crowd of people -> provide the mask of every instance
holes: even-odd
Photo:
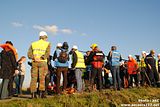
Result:
[[[142,56],[138,55],[134,56],[128,54],[128,59],[123,59],[121,55],[116,46],[111,46],[111,49],[107,56],[104,53],[97,44],[93,44],[90,46],[91,50],[86,52],[83,52],[78,49],[78,46],[74,45],[70,51],[69,46],[67,42],[62,43],[58,43],[52,57],[50,54],[51,48],[51,44],[47,41],[48,37],[46,32],[42,31],[39,34],[39,40],[32,43],[28,51],[28,58],[32,61],[27,63],[31,66],[31,79],[30,88],[31,98],[46,98],[46,94],[52,92],[58,95],[65,94],[69,94],[73,93],[80,94],[86,91],[90,92],[95,91],[101,91],[104,89],[112,89],[116,91],[119,91],[125,88],[142,87],[160,87],[160,80],[159,76],[160,72],[160,54],[157,55],[159,61],[156,61],[155,55],[155,51],[151,50],[149,54],[144,51],[142,52]],[[13,97],[13,95],[23,95],[22,87],[25,75],[25,65],[26,57],[22,56],[18,61],[18,54],[11,41],[6,41],[6,43],[0,45],[1,48],[3,49],[0,54],[0,78],[3,79],[0,90],[0,99],[4,99]],[[13,83],[15,83],[15,91],[13,88]],[[51,62],[54,62],[53,66]],[[71,61],[71,66],[69,65]]]

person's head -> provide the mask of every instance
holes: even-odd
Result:
[[[78,48],[75,44],[72,48],[72,51],[74,51],[78,50]]]
[[[62,49],[68,50],[69,48],[69,46],[67,42],[64,42],[62,46]]]
[[[93,50],[98,49],[98,45],[97,44],[93,44],[89,47]]]
[[[128,55],[128,59],[130,62],[133,58],[132,55]]]
[[[150,53],[153,57],[155,55],[155,51],[154,50],[150,50]]]
[[[142,51],[142,57],[144,57],[145,58],[147,54],[145,51]]]
[[[57,48],[61,48],[62,47],[62,43],[58,43],[57,46]]]
[[[112,46],[111,49],[113,51],[117,50],[117,47],[116,46]]]
[[[160,54],[157,55],[158,59],[159,61],[160,59]]]
[[[6,41],[6,44],[9,44],[13,46],[13,43],[10,41]]]
[[[39,39],[45,40],[46,41],[48,37],[46,32],[45,31],[41,31],[40,33],[39,31]]]
[[[26,57],[24,56],[23,56],[17,61],[20,63],[22,63],[26,61]]]

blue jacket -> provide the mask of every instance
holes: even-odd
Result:
[[[63,49],[56,49],[54,55],[54,57],[56,57],[54,62],[54,66],[57,67],[69,67],[69,62],[68,61],[65,63],[60,63],[57,58],[58,58],[60,53]]]
[[[112,51],[111,60],[111,66],[119,66],[120,64],[120,62],[122,58],[121,59],[121,54],[117,51]]]

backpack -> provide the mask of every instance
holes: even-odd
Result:
[[[68,56],[67,52],[62,50],[60,53],[58,58],[57,58],[60,63],[66,63],[68,60]]]

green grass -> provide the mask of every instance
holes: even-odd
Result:
[[[103,92],[96,92],[88,93],[84,93],[80,95],[79,94],[71,95],[66,95],[56,96],[50,97],[46,99],[16,99],[9,101],[0,101],[0,106],[3,107],[119,107],[120,105],[121,104],[138,103],[138,99],[160,99],[160,88],[135,88],[131,89],[127,89],[120,91],[107,90],[103,90]]]

